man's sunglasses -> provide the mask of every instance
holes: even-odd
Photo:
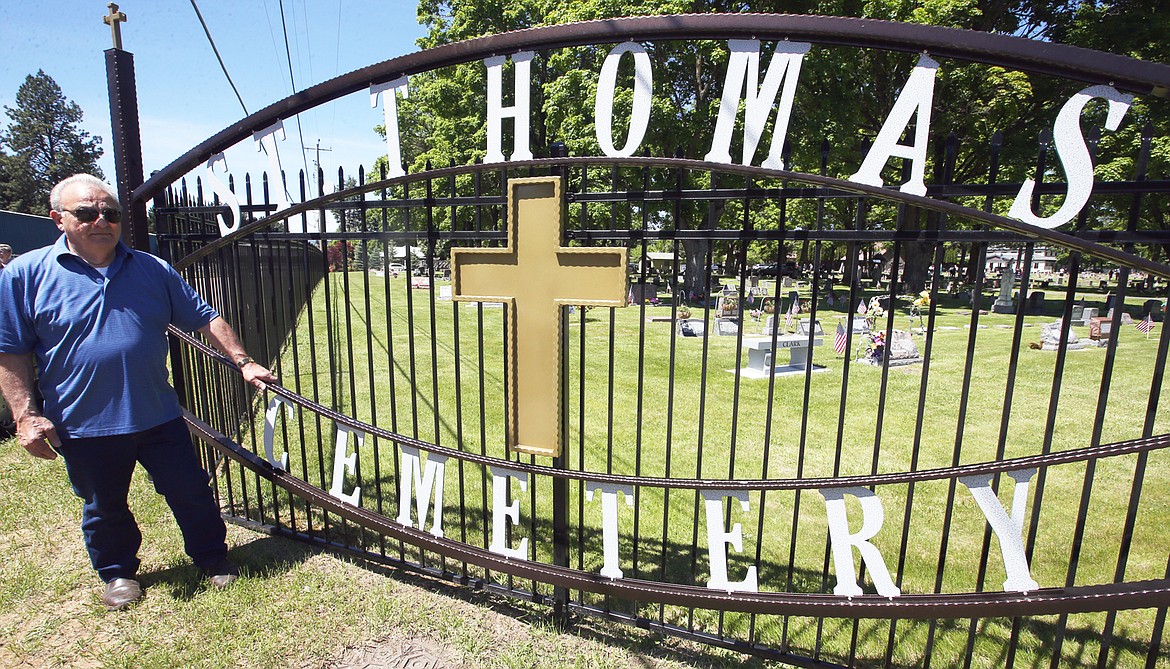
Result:
[[[91,223],[97,220],[99,215],[109,223],[116,224],[120,222],[121,210],[110,208],[106,208],[98,209],[90,207],[80,207],[74,210],[63,209],[63,211],[70,213],[81,223]]]

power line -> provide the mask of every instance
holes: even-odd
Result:
[[[288,36],[287,26],[284,9],[283,0],[279,0],[279,4],[285,48],[290,77],[290,83],[295,94],[297,90],[295,83]],[[299,113],[297,116],[297,126],[300,142],[306,177],[309,181],[308,185],[311,193],[313,183],[316,183],[316,174],[309,171],[302,126]]]
[[[250,114],[236,86],[233,81],[219,52],[214,41],[207,25],[203,18],[195,0],[189,0],[202,26],[206,36],[215,55],[228,82],[240,103],[246,115]]]

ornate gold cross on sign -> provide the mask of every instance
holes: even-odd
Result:
[[[568,305],[626,307],[626,248],[573,248],[561,246],[565,214],[562,202],[562,179],[555,177],[513,179],[508,182],[507,247],[487,249],[456,248],[452,250],[452,296],[456,301],[499,302],[506,303],[506,390],[507,394],[506,437],[509,448],[519,452],[556,457],[561,449],[562,366],[561,306]]]

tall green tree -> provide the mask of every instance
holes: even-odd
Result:
[[[103,153],[100,137],[93,137],[79,126],[84,116],[80,106],[65,97],[56,82],[40,69],[36,75],[29,75],[17,91],[15,107],[3,107],[10,122],[0,136],[0,207],[25,213],[48,214],[48,198],[51,187],[62,179],[73,174],[84,172],[104,177],[97,163]]]
[[[430,31],[419,43],[426,48],[495,33],[576,21],[634,15],[722,12],[767,12],[836,15],[912,22],[1049,39],[1077,34],[1070,28],[1107,12],[1105,5],[1146,5],[1142,0],[1120,0],[1114,3],[1074,0],[651,0],[636,3],[614,0],[420,0],[419,19]],[[960,147],[950,178],[965,183],[986,179],[992,134],[1000,130],[1006,140],[1000,153],[999,180],[1016,180],[1032,175],[1039,131],[1049,125],[1061,103],[1080,86],[979,64],[947,61],[939,71],[935,90],[927,173],[937,179],[947,137],[954,133]],[[830,146],[824,169],[828,175],[845,179],[859,168],[867,145],[877,135],[918,57],[914,54],[815,45],[805,59],[787,138],[790,170],[819,173],[824,145]],[[646,44],[654,67],[653,111],[640,152],[648,155],[702,157],[709,149],[729,57],[726,41],[694,40]],[[411,77],[409,98],[401,101],[403,153],[413,170],[483,159],[486,149],[486,78],[483,63],[470,63]],[[573,155],[598,153],[591,100],[596,96],[600,67],[611,44],[538,52],[532,64],[531,148],[539,156],[554,141],[564,141]],[[687,288],[701,290],[707,262],[734,264],[734,249],[728,242],[681,241]],[[665,215],[659,224],[680,229],[711,229],[743,216],[739,202],[683,205],[678,217]],[[914,230],[939,223],[922,213],[873,201],[864,213],[867,227]],[[764,203],[751,211],[756,228],[810,226],[817,210],[813,202],[792,203],[784,213]],[[917,292],[925,283],[934,245],[906,243],[900,248],[905,291]],[[632,97],[632,68],[624,66],[619,71],[614,113],[616,142],[621,142]],[[836,199],[825,203],[827,226],[851,227],[858,216],[856,199]],[[754,246],[746,262],[783,260],[789,251],[774,244]],[[886,185],[902,184],[902,161],[894,158],[882,170]],[[707,175],[687,175],[683,188],[708,188]],[[738,161],[742,140],[742,112],[730,152]],[[775,44],[761,44],[761,69],[767,64]],[[760,140],[757,155],[768,150],[771,127]],[[674,188],[673,183],[649,184],[649,188]],[[614,185],[644,188],[641,183]]]

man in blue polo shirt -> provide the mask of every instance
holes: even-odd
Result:
[[[52,188],[50,215],[64,235],[53,245],[21,255],[0,273],[0,387],[14,413],[19,443],[33,456],[50,460],[62,455],[73,490],[84,502],[82,530],[92,565],[106,585],[101,600],[109,609],[120,609],[142,597],[137,575],[141,534],[126,501],[135,463],[141,463],[167,502],[183,534],[185,551],[216,589],[228,586],[238,576],[238,569],[227,559],[226,528],[185,424],[175,391],[167,382],[167,325],[198,332],[240,367],[245,381],[260,389],[277,380],[270,371],[248,357],[232,328],[163,260],[122,244],[119,201],[113,187],[90,175],[74,175]],[[35,398],[34,382],[43,397],[43,410]]]

